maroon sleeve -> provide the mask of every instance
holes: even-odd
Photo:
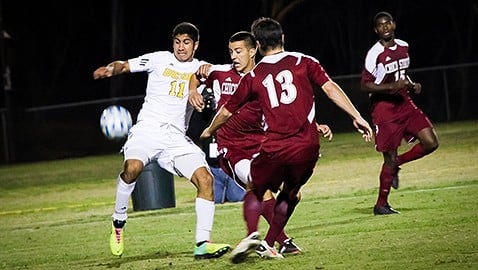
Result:
[[[251,99],[252,93],[252,79],[249,73],[244,76],[240,81],[238,87],[227,103],[224,105],[227,110],[232,113],[236,112],[240,108],[248,101]]]

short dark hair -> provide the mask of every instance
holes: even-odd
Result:
[[[392,16],[389,12],[383,11],[378,12],[374,17],[373,20],[373,25],[376,25],[378,19],[383,18],[381,17],[385,17],[389,18],[390,21],[394,21],[393,17]]]
[[[199,31],[197,27],[193,24],[188,22],[184,22],[177,24],[173,30],[172,35],[173,40],[177,35],[187,34],[193,41],[193,42],[197,42],[199,39]]]
[[[245,42],[247,47],[250,48],[255,48],[256,46],[256,40],[252,33],[247,31],[239,31],[241,32],[237,32],[230,37],[229,41],[230,43],[239,41],[243,41]]]
[[[262,17],[255,20],[251,27],[251,31],[256,39],[260,44],[260,50],[265,51],[279,47],[284,45],[282,37],[283,33],[282,27],[279,22],[271,18],[267,17]]]

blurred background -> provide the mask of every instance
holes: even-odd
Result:
[[[478,93],[475,89],[478,79],[478,0],[409,1],[325,0],[236,0],[130,1],[125,0],[41,1],[26,2],[10,0],[0,0],[0,62],[1,70],[0,111],[0,164],[7,164],[115,153],[119,151],[123,141],[109,141],[102,134],[99,127],[99,118],[103,109],[112,104],[118,104],[128,108],[135,119],[144,98],[146,74],[132,74],[94,82],[92,74],[96,68],[117,59],[126,60],[152,51],[172,49],[171,31],[178,22],[187,21],[194,23],[200,30],[200,45],[195,57],[213,63],[221,64],[230,62],[227,46],[229,35],[241,30],[249,30],[253,20],[261,16],[270,16],[281,22],[285,32],[286,50],[302,52],[316,57],[335,81],[339,83],[365,117],[369,119],[369,105],[367,95],[360,91],[360,75],[367,50],[378,40],[371,20],[378,11],[385,10],[393,15],[397,24],[396,37],[409,42],[411,59],[411,78],[422,83],[422,95],[412,97],[434,123],[474,119],[478,118]],[[323,96],[319,96],[317,108],[318,120],[329,125],[336,132],[353,131],[350,119]]]

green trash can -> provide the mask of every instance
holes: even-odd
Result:
[[[143,170],[136,182],[132,195],[133,211],[139,211],[175,207],[175,198],[174,179],[173,174],[162,168],[155,162],[150,162]]]

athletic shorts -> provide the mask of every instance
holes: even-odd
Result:
[[[185,135],[185,133],[175,126],[165,123],[156,123],[145,121],[140,121],[131,128],[126,141],[122,149],[125,160],[132,159],[141,160],[145,166],[150,162],[157,162],[163,168],[176,175],[190,179],[195,171],[201,167],[206,167],[209,171],[209,167],[206,161],[204,152]]]
[[[251,167],[251,179],[254,186],[254,192],[258,198],[263,198],[264,193],[268,190],[270,190],[274,193],[278,192],[282,184],[287,185],[289,190],[299,192],[301,188],[310,178],[316,165],[318,154],[316,154],[317,158],[306,160],[299,162],[290,163],[286,161],[276,160],[268,154],[261,151],[261,152],[257,157],[252,160]]]
[[[404,101],[395,112],[394,115],[390,115],[391,121],[387,121],[384,115],[384,111],[380,112],[380,109],[372,111],[372,119],[374,126],[376,150],[379,152],[385,152],[398,149],[403,139],[410,142],[417,138],[418,132],[425,128],[431,128],[433,127],[430,121],[423,111],[417,107],[411,102]]]
[[[253,154],[247,151],[243,151],[240,149],[222,149],[219,157],[219,162],[220,166],[226,174],[227,174],[237,182],[241,187],[246,188],[246,184],[248,180],[241,176],[249,175],[250,171],[250,161],[252,160]]]
[[[279,190],[282,184],[286,185],[288,190],[298,192],[303,185],[307,182],[312,174],[318,159],[320,146],[315,123],[310,125],[304,132],[288,138],[284,138],[277,140],[265,140],[259,154],[253,158],[251,165],[250,178],[254,187],[254,192],[258,198],[262,198],[267,189],[275,193]]]

